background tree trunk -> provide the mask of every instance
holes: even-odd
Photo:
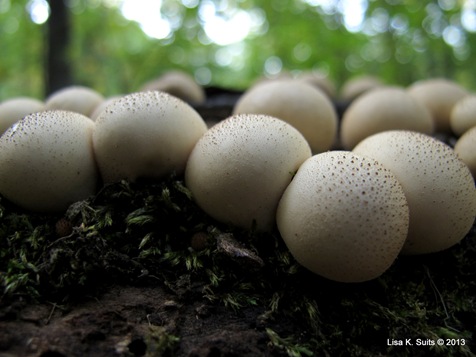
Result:
[[[61,88],[73,83],[69,56],[68,55],[68,48],[70,40],[70,20],[69,11],[64,0],[49,0],[50,14],[47,24],[46,33],[46,48],[45,71],[45,96]]]

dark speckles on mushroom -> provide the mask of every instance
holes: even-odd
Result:
[[[13,202],[26,209],[39,212],[54,212],[64,210],[72,203],[78,200],[84,199],[95,192],[98,178],[91,141],[91,137],[95,122],[80,114],[67,111],[45,111],[38,113],[31,114],[20,120],[15,128],[10,128],[0,139],[0,193]],[[77,171],[82,174],[76,176]]]
[[[207,128],[205,123],[199,114],[188,104],[168,94],[156,91],[150,91],[129,94],[115,101],[96,118],[96,127],[93,134],[93,144],[98,164],[104,182],[112,182],[124,179],[135,180],[141,177],[158,178],[173,172],[179,174],[183,173],[189,155],[198,139],[204,134]],[[133,110],[133,114],[129,113],[128,110]]]
[[[422,254],[440,251],[448,248],[456,244],[463,239],[474,223],[476,212],[476,191],[473,178],[468,168],[458,157],[454,150],[442,142],[427,135],[410,131],[388,131],[383,133],[376,134],[365,139],[356,146],[353,151],[358,154],[374,158],[396,175],[404,190],[410,209],[410,226],[407,240],[402,252],[406,254]],[[455,230],[454,226],[456,221],[460,222]],[[419,156],[419,161],[411,159]]]
[[[311,153],[309,145],[301,133],[286,122],[266,115],[244,114],[230,117],[209,129],[197,143],[190,156],[185,173],[185,181],[198,205],[211,216],[220,221],[232,224],[249,230],[255,221],[258,230],[269,230],[274,227],[276,206],[282,193],[293,177],[288,172],[295,172],[303,161],[310,157]],[[277,135],[280,129],[290,133],[286,136]],[[275,140],[266,140],[266,138],[275,138]]]
[[[303,163],[282,196],[277,212],[277,222],[278,228],[288,248],[299,263],[315,273],[330,279],[343,282],[359,282],[376,278],[385,272],[396,259],[405,240],[408,228],[409,214],[404,193],[395,176],[374,160],[348,152],[332,151],[313,156]],[[386,172],[386,181],[375,175],[368,176],[367,172],[374,172],[378,170]],[[329,175],[325,178],[322,173],[334,172],[335,176]],[[384,250],[384,256],[375,254]],[[339,168],[334,165],[335,161],[340,163]],[[361,171],[355,171],[356,167],[362,167]],[[373,165],[359,165],[369,162]],[[342,183],[337,186],[339,178]],[[295,240],[297,234],[301,239]]]

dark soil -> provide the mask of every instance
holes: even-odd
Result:
[[[153,287],[138,287],[113,285],[106,292],[97,296],[87,296],[72,306],[63,306],[52,303],[30,304],[19,301],[2,309],[0,314],[0,351],[0,356],[134,356],[178,355],[183,356],[249,356],[282,355],[282,352],[271,347],[265,331],[259,326],[259,315],[263,313],[263,308],[249,308],[236,313],[222,306],[213,306],[200,299],[196,301],[177,301],[177,296],[159,286]]]
[[[445,252],[417,257],[400,257],[386,273],[370,282],[358,284],[338,284],[314,275],[299,266],[286,249],[277,232],[263,235],[255,232],[244,232],[214,222],[195,206],[179,176],[159,182],[119,183],[105,187],[96,196],[72,206],[64,216],[46,216],[26,213],[0,197],[0,281],[3,291],[0,295],[0,357],[150,356],[229,357],[238,356],[476,356],[476,230],[474,226],[462,242]],[[211,100],[197,110],[212,122],[222,119],[231,113],[231,107],[239,93],[209,89]],[[442,338],[443,346],[436,344]]]

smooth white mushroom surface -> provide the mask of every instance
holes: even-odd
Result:
[[[361,75],[355,77],[349,78],[343,85],[340,91],[340,96],[342,100],[348,101],[352,101],[361,95],[370,90],[378,88],[384,85],[382,81],[377,77],[370,75]]]
[[[262,231],[271,230],[275,225],[275,214],[279,199],[301,163],[311,156],[311,151],[307,142],[300,132],[284,121],[265,115],[243,114],[230,117],[212,127],[197,143],[190,156],[185,173],[185,184],[191,191],[196,202],[204,211],[217,220],[247,229],[255,228]]]
[[[185,72],[174,70],[165,73],[159,77],[144,84],[141,89],[143,91],[154,91],[156,90],[165,92],[175,96],[191,104],[200,104],[206,101],[206,94],[204,88],[196,82],[192,76]]]
[[[40,100],[28,97],[18,97],[5,100],[0,103],[0,135],[6,131],[9,127],[27,115],[33,113],[43,111],[45,108],[45,104]]]
[[[39,212],[57,212],[65,210],[70,204],[88,197],[96,192],[98,177],[92,146],[92,133],[94,126],[94,122],[81,114],[64,111],[45,111],[28,115],[9,128],[0,138],[0,193],[14,203],[28,210]]]
[[[277,211],[277,226],[282,237],[293,256],[300,264],[315,273],[329,279],[341,282],[360,282],[373,279],[384,273],[396,259],[406,239],[409,221],[409,210],[402,187],[393,173],[375,160],[347,151],[331,151],[313,156],[303,163],[281,198]]]
[[[439,132],[451,132],[450,121],[451,112],[456,103],[463,98],[468,95],[467,90],[458,84],[447,79],[439,78],[432,78],[419,81],[414,83],[408,87],[408,93],[418,101],[428,108],[433,118],[435,125],[435,130]]]
[[[440,251],[448,248],[460,242],[470,230],[474,222],[476,213],[476,191],[474,181],[468,168],[459,158],[452,148],[428,135],[409,131],[387,131],[366,138],[355,147],[353,152],[374,158],[395,174],[402,185],[410,208],[410,224],[408,237],[402,251],[406,254],[422,254]]]
[[[377,89],[368,91],[355,99],[343,114],[340,131],[340,135],[341,143],[345,149],[351,149],[362,140],[370,135],[388,130],[412,130],[428,134],[433,133],[434,125],[431,114],[425,106],[409,95],[407,91],[401,88],[393,87],[382,87]]]
[[[466,131],[475,126],[476,126],[476,95],[469,95],[456,102],[450,114],[450,125],[453,133],[459,136],[463,135]]]
[[[476,179],[476,126],[475,126],[465,132],[458,140],[455,145],[454,150],[461,159],[469,168],[474,178]]]
[[[328,97],[320,90],[307,83],[293,79],[280,79],[260,83],[254,86],[244,93],[235,106],[233,112],[235,114],[262,114],[269,115],[284,120],[301,132],[309,143],[313,152],[318,153],[330,149],[336,138],[337,134],[337,115],[332,103]]]
[[[54,92],[47,97],[45,102],[47,110],[61,110],[72,111],[90,117],[95,108],[104,101],[104,97],[96,91],[90,88],[83,86],[69,86]]]
[[[332,99],[336,97],[336,87],[334,83],[330,77],[326,73],[318,71],[306,71],[299,73],[296,77],[297,80],[305,82],[317,87],[325,93],[328,97]]]
[[[112,182],[127,179],[133,181],[139,178],[159,178],[172,173],[180,174],[184,171],[187,160],[194,146],[198,140],[206,131],[207,127],[201,116],[189,105],[183,101],[167,93],[156,91],[132,93],[112,102],[97,118],[93,138],[94,149],[98,165],[104,182]]]

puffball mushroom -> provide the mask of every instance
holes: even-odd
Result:
[[[354,153],[367,156],[375,159],[396,175],[404,190],[410,209],[410,223],[408,237],[402,250],[403,254],[421,254],[437,252],[448,248],[460,242],[470,230],[474,222],[476,213],[476,191],[474,181],[468,168],[458,157],[454,150],[444,143],[425,134],[409,131],[389,131],[373,135],[363,140],[353,149]]]
[[[191,104],[200,104],[206,101],[206,95],[203,87],[198,84],[192,76],[185,72],[175,70],[167,72],[158,78],[150,81],[144,84],[141,89],[143,91],[149,91],[156,90],[166,92],[179,98]]]
[[[308,142],[313,152],[322,152],[330,149],[335,140],[337,133],[337,114],[329,98],[320,90],[307,83],[292,79],[280,79],[260,83],[254,86],[247,91],[240,97],[233,110],[233,114],[262,114],[272,116],[284,120],[301,132]]]
[[[17,97],[15,98],[8,99],[0,103],[0,135],[5,132],[8,128],[21,119],[27,115],[33,113],[43,111],[45,108],[45,104],[41,101],[33,98],[27,97]]]
[[[350,102],[369,90],[378,88],[384,85],[383,84],[382,81],[377,77],[370,75],[362,75],[354,77],[347,80],[343,85],[340,92],[340,96],[342,100]]]
[[[392,264],[398,256],[407,236],[409,220],[409,209],[402,187],[393,173],[375,160],[347,151],[331,151],[313,156],[304,162],[285,191],[279,203],[276,219],[279,231],[290,252],[301,265],[313,272],[329,279],[341,282],[361,282],[373,279],[384,273]]]
[[[450,117],[452,109],[457,102],[469,94],[461,85],[447,79],[439,78],[433,78],[415,82],[407,88],[409,94],[428,108],[433,118],[435,125],[435,130],[439,132],[450,132]]]
[[[476,125],[476,94],[474,95],[469,95],[456,102],[450,114],[450,125],[452,130],[458,137],[462,135],[468,130]]]
[[[345,149],[351,149],[365,138],[371,135],[383,131],[400,129],[405,130],[412,130],[428,134],[433,132],[434,126],[432,117],[428,109],[412,97],[403,89],[395,87],[382,87],[375,90],[370,90],[360,96],[354,100],[344,113],[342,118],[340,134],[341,143]]]
[[[185,173],[185,183],[192,193],[195,201],[203,210],[216,220],[247,229],[255,228],[262,231],[268,231],[274,227],[276,207],[283,192],[301,163],[311,156],[311,151],[307,142],[300,132],[286,122],[266,115],[252,114],[243,114],[229,117],[209,129],[197,143],[190,156]]]
[[[296,78],[298,80],[303,81],[317,87],[321,90],[330,98],[335,98],[336,94],[336,89],[335,85],[328,75],[323,72],[317,71],[306,71],[299,74]]]
[[[201,116],[189,105],[183,101],[167,93],[156,91],[139,92],[126,95],[112,102],[96,119],[96,125],[93,135],[93,144],[99,169],[104,182],[112,182],[127,179],[133,181],[139,178],[159,178],[174,172],[178,174],[183,173],[188,157],[197,141],[206,132],[207,127]]]
[[[107,98],[103,101],[97,106],[96,107],[90,115],[90,118],[94,121],[96,120],[99,115],[105,108],[111,104],[116,100],[122,97],[121,95],[117,95]]]
[[[48,96],[45,103],[48,110],[61,110],[72,111],[90,117],[96,107],[103,102],[104,98],[100,93],[90,88],[83,86],[69,86],[56,91]]]
[[[475,126],[465,132],[457,141],[455,145],[454,150],[463,162],[467,165],[471,172],[474,179],[476,179],[476,126]]]
[[[63,111],[44,111],[28,115],[9,128],[0,138],[0,193],[14,203],[28,210],[47,213],[65,211],[70,204],[82,200],[95,193],[99,176],[95,162],[91,139],[94,123],[88,118],[78,113]]]

